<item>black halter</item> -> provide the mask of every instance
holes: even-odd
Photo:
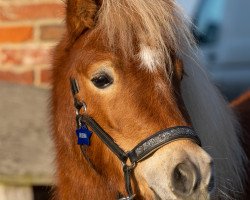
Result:
[[[146,158],[158,149],[167,144],[176,140],[185,138],[193,140],[196,143],[201,146],[201,143],[199,137],[191,127],[183,126],[178,126],[162,130],[154,134],[142,141],[137,145],[130,151],[126,152],[121,148],[119,146],[109,134],[105,132],[99,124],[92,118],[85,113],[81,114],[79,113],[80,109],[84,108],[86,112],[86,104],[78,100],[75,95],[79,92],[79,87],[75,79],[71,79],[71,88],[74,99],[74,105],[76,110],[77,132],[78,140],[78,144],[83,145],[90,145],[89,141],[91,134],[87,127],[91,127],[92,130],[102,141],[118,158],[122,162],[125,181],[125,185],[128,197],[119,198],[122,200],[127,200],[134,199],[135,195],[132,190],[130,176],[132,171],[136,166],[136,164]],[[131,165],[127,165],[127,160],[130,160]]]

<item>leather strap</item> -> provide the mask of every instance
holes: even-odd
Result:
[[[179,139],[191,139],[199,145],[201,145],[200,139],[195,132],[191,127],[181,126],[174,127],[163,130],[158,132],[146,139],[141,142],[130,151],[126,153],[124,150],[119,147],[111,136],[103,130],[101,126],[92,118],[87,115],[79,115],[81,122],[92,128],[92,129],[96,134],[106,145],[123,163],[123,169],[125,182],[125,186],[128,196],[129,197],[123,197],[118,200],[132,200],[135,196],[132,189],[131,184],[131,173],[136,165],[136,164],[150,155],[163,146],[169,143]],[[131,166],[127,166],[126,162],[129,157],[132,164]]]
[[[191,127],[183,126],[178,126],[169,128],[158,132],[147,138],[141,142],[130,151],[126,152],[121,148],[119,146],[109,134],[103,130],[99,124],[92,118],[87,115],[81,115],[81,121],[90,127],[96,134],[108,147],[123,163],[126,163],[128,157],[131,163],[135,163],[139,162],[160,148],[165,145],[176,140],[181,139],[191,139],[196,143],[201,146],[201,142],[199,138],[195,132]]]
[[[195,132],[191,127],[183,126],[176,126],[178,127],[174,127],[163,130],[158,132],[146,139],[139,143],[134,149],[129,152],[128,151],[128,156],[131,162],[133,163],[138,162],[145,158],[163,146],[169,143],[179,139],[190,139],[194,141],[196,143],[201,146],[201,142],[199,138]]]
[[[111,136],[103,130],[99,124],[92,118],[87,115],[81,115],[81,120],[88,126],[92,128],[92,129],[96,134],[117,157],[125,164],[128,158],[127,152],[126,154],[115,142]]]

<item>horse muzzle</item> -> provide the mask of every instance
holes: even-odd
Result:
[[[139,179],[145,179],[146,184],[139,189],[143,191],[148,190],[148,196],[153,196],[153,199],[197,199],[201,200],[209,199],[215,185],[213,163],[211,157],[200,147],[191,141],[183,139],[171,143],[155,152],[151,157],[138,164],[137,168],[135,170],[135,175]]]

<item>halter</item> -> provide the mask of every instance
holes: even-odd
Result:
[[[74,104],[76,111],[76,116],[77,128],[76,132],[78,137],[78,144],[86,147],[90,145],[90,139],[92,132],[87,127],[91,127],[92,130],[101,140],[116,156],[122,163],[126,191],[128,196],[126,197],[119,198],[119,200],[130,200],[134,199],[135,195],[133,192],[131,185],[131,174],[138,162],[142,161],[143,159],[147,159],[147,157],[163,146],[176,140],[185,138],[186,139],[191,139],[201,147],[201,142],[198,136],[192,128],[187,126],[178,126],[162,130],[154,134],[142,141],[137,145],[130,151],[126,152],[121,148],[119,146],[109,134],[103,130],[103,129],[93,118],[86,114],[87,107],[85,102],[77,100],[76,96],[79,92],[79,87],[76,80],[71,78],[70,81],[71,85],[71,89],[74,99]],[[79,110],[84,109],[84,114],[80,114]],[[85,157],[89,162],[89,160],[84,151],[82,151]],[[131,164],[129,166],[126,162],[129,160]]]

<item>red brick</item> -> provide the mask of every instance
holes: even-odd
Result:
[[[18,65],[23,65],[28,66],[32,65],[49,64],[50,62],[50,52],[48,49],[38,48],[22,48],[20,49],[1,49],[0,52],[1,56],[0,57],[0,64],[5,65],[5,64]]]
[[[32,39],[33,37],[33,28],[30,26],[22,26],[18,27],[0,27],[0,43],[12,42],[15,43],[27,41]]]
[[[51,82],[52,73],[52,69],[43,69],[41,72],[41,77],[40,77],[42,85],[43,84],[45,83],[46,84],[50,84]]]
[[[9,81],[9,82],[25,84],[33,84],[34,80],[34,74],[32,70],[30,70],[25,72],[19,73],[18,73],[7,71],[0,71],[0,80]]]
[[[47,41],[50,40],[56,40],[60,39],[64,31],[65,26],[54,24],[56,25],[45,25],[40,27],[40,30],[41,34],[40,39],[43,40]]]
[[[0,6],[0,21],[8,21],[29,20],[38,19],[55,18],[61,18],[64,16],[65,10],[64,6],[65,7],[63,3],[59,4],[60,3],[46,3],[42,4],[30,4],[17,6],[17,5]]]

